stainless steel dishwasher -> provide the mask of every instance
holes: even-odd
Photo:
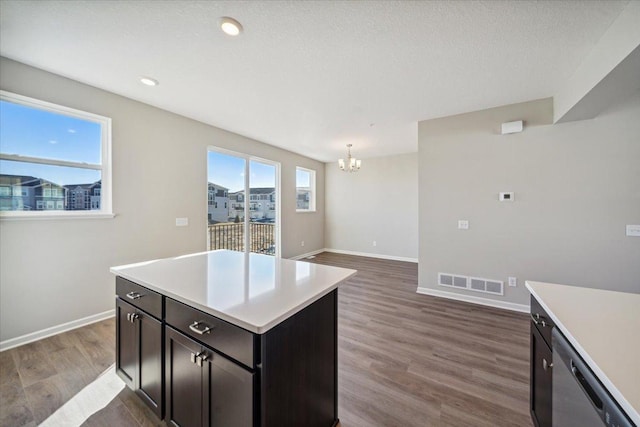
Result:
[[[552,407],[552,427],[598,427],[602,426],[615,427],[635,427],[626,415],[567,340],[558,329],[554,328],[552,332],[553,362]]]

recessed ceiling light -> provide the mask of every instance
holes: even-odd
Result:
[[[156,86],[160,83],[158,81],[152,78],[148,77],[141,77],[140,80],[140,82],[148,86]]]
[[[237,36],[242,32],[243,28],[241,24],[236,20],[232,18],[228,17],[221,17],[220,20],[220,27],[222,31],[231,36]]]

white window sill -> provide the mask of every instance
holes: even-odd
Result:
[[[297,208],[296,212],[299,213],[314,213],[317,211],[315,210],[298,210]]]
[[[78,219],[82,220],[87,219],[109,219],[114,218],[117,214],[98,212],[94,213],[90,212],[81,213],[75,212],[44,213],[27,214],[14,212],[2,212],[0,215],[0,221],[11,221],[34,220],[57,220]]]

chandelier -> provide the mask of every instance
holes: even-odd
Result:
[[[352,144],[347,144],[348,151],[348,155],[345,163],[345,159],[339,159],[338,162],[340,170],[351,173],[356,172],[360,169],[361,165],[361,161],[351,156],[351,151]]]

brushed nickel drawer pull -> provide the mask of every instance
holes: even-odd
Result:
[[[190,325],[189,324],[189,329],[194,332],[200,335],[202,335],[210,333],[214,328],[215,327],[210,327],[205,325],[204,323],[196,321],[194,321],[194,323]],[[204,328],[205,329],[199,329],[198,326],[203,324]]]
[[[141,298],[141,297],[145,295],[143,295],[138,292],[134,291],[127,293],[126,295],[129,299],[134,300]]]

